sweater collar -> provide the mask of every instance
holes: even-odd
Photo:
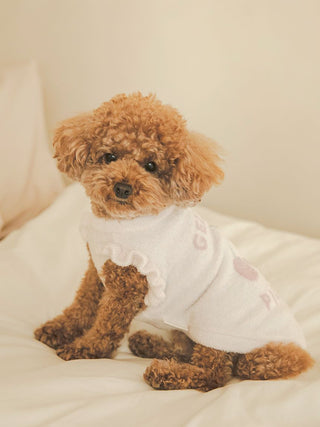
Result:
[[[162,223],[170,222],[170,218],[176,218],[183,215],[185,209],[180,208],[174,205],[173,205],[166,208],[156,215],[149,215],[141,216],[131,219],[123,219],[119,220],[113,219],[113,220],[101,218],[96,217],[92,212],[88,213],[90,216],[91,222],[93,226],[97,231],[106,232],[127,232],[140,230],[144,230],[148,228],[156,227]]]

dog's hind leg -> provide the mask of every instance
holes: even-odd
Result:
[[[151,385],[153,388],[166,390],[183,389],[197,389],[201,391],[208,391],[223,386],[229,381],[232,376],[233,367],[233,363],[235,355],[205,347],[199,344],[195,344],[190,363],[180,363],[174,359],[168,360],[159,360],[155,359],[145,372],[144,377],[147,383]]]
[[[164,390],[193,389],[197,389],[203,391],[207,391],[217,387],[215,383],[211,381],[210,374],[210,369],[201,368],[188,363],[182,363],[173,359],[169,360],[162,360],[154,359],[151,365],[145,370],[144,377],[145,381],[155,389]]]
[[[144,330],[142,330],[135,333],[129,337],[129,347],[133,354],[139,357],[147,358],[168,359],[173,358],[180,361],[185,362],[189,361],[191,357],[194,343],[183,332],[176,330],[172,331],[170,341],[165,340],[164,338],[158,335],[150,333]]]

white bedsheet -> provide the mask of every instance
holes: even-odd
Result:
[[[137,358],[130,354],[125,339],[115,359],[63,361],[56,356],[54,350],[33,339],[33,330],[45,321],[57,314],[71,302],[86,267],[87,257],[86,250],[78,231],[80,216],[88,201],[79,185],[69,186],[56,202],[39,216],[0,243],[0,373],[1,395],[0,426],[178,426],[320,426],[320,375],[318,362],[320,355],[320,241],[268,229],[256,224],[226,217],[203,208],[197,208],[209,222],[218,226],[235,244],[243,255],[263,272],[278,292],[289,304],[303,328],[309,350],[317,362],[314,368],[295,379],[272,381],[233,381],[223,388],[204,393],[192,390],[180,391],[154,391],[142,379],[143,372],[150,360]],[[145,325],[133,324],[135,330]]]

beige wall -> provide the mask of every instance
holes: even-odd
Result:
[[[161,99],[178,107],[189,121],[191,128],[205,133],[220,142],[227,151],[225,183],[218,189],[213,189],[205,200],[206,204],[223,213],[255,220],[269,226],[320,237],[320,84],[320,63],[319,56],[320,34],[320,0],[314,0],[117,0],[111,1],[91,0],[1,0],[0,5],[0,62],[7,63],[33,58],[38,61],[44,84],[48,124],[51,131],[57,121],[73,114],[93,108],[116,93],[140,90],[145,93],[156,92]]]

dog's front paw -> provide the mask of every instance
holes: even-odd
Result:
[[[90,359],[107,358],[111,358],[111,352],[94,342],[95,343],[86,342],[80,339],[81,340],[76,340],[72,343],[64,346],[56,350],[56,354],[62,359],[66,361],[76,359]]]
[[[34,336],[36,339],[52,348],[56,349],[68,343],[72,342],[75,337],[74,335],[70,334],[63,323],[60,321],[50,320],[42,326],[34,331]]]
[[[68,361],[68,360],[79,359],[84,359],[89,358],[88,355],[88,349],[82,348],[76,348],[71,344],[70,344],[57,349],[56,354],[62,359]]]

